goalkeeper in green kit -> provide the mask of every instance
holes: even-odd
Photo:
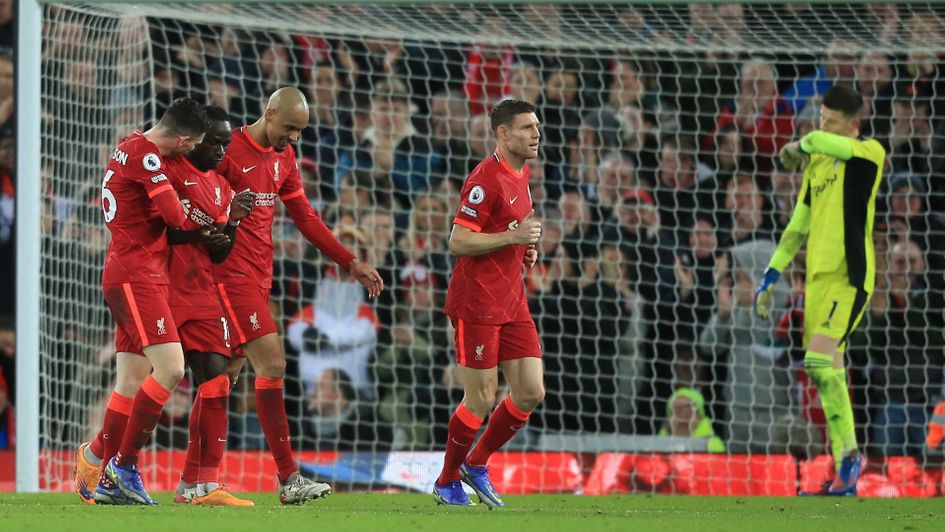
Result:
[[[804,315],[805,370],[819,392],[827,423],[836,472],[834,479],[825,483],[821,490],[810,495],[855,495],[861,465],[843,357],[846,340],[862,318],[873,291],[875,282],[875,257],[872,236],[876,197],[883,171],[886,150],[875,139],[859,139],[861,94],[845,86],[836,86],[823,96],[819,129],[783,147],[779,154],[782,162],[788,169],[802,168],[804,172],[802,185],[793,215],[755,293],[754,311],[760,318],[767,318],[772,289],[781,274],[806,241],[806,289]]]

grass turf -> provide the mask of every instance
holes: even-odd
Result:
[[[472,508],[437,507],[430,496],[418,494],[336,494],[326,499],[299,506],[280,506],[275,494],[243,494],[257,502],[256,508],[207,508],[172,504],[171,494],[157,494],[161,507],[92,507],[81,504],[73,494],[0,494],[0,531],[129,531],[218,530],[267,530],[271,532],[300,529],[330,532],[349,530],[409,531],[436,530],[513,530],[517,532],[573,530],[580,532],[603,530],[718,530],[722,531],[749,530],[756,532],[824,530],[830,532],[845,530],[945,530],[945,499],[896,499],[758,498],[665,496],[620,496],[582,497],[566,495],[506,496],[506,509],[490,511],[483,506]]]

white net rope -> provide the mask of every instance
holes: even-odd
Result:
[[[438,451],[446,439],[446,422],[463,393],[453,373],[453,332],[441,310],[452,262],[446,243],[462,179],[493,150],[486,113],[491,104],[509,95],[535,102],[544,126],[542,156],[532,164],[532,195],[545,226],[539,265],[525,279],[545,352],[547,399],[509,448],[540,451],[666,450],[661,434],[693,438],[695,449],[719,450],[713,433],[729,453],[818,455],[825,447],[822,411],[802,372],[803,263],[799,261],[778,285],[772,322],[750,318],[750,295],[793,208],[801,177],[774,164],[778,147],[817,127],[817,98],[835,83],[851,84],[865,95],[862,134],[880,139],[890,154],[877,206],[877,291],[866,317],[851,341],[848,362],[859,439],[871,456],[915,455],[923,464],[941,454],[924,448],[925,425],[942,393],[945,350],[942,290],[945,280],[945,187],[944,6],[939,4],[630,6],[602,4],[358,5],[142,3],[46,6],[43,60],[43,173],[46,209],[43,255],[42,436],[48,464],[45,481],[52,489],[68,478],[69,453],[98,427],[113,373],[112,322],[101,295],[100,278],[107,235],[98,207],[102,172],[117,139],[152,122],[174,98],[187,95],[228,109],[235,125],[254,122],[274,88],[295,84],[308,93],[313,118],[297,147],[308,198],[330,226],[349,226],[365,257],[380,269],[389,288],[376,303],[326,274],[326,260],[298,234],[287,215],[277,216],[272,308],[283,333],[288,360],[286,399],[294,441],[303,451]],[[264,449],[247,369],[231,403],[230,450]],[[154,449],[183,449],[191,390],[184,384],[155,433]],[[245,462],[234,473],[258,477],[262,462]],[[330,313],[333,325],[312,315]]]

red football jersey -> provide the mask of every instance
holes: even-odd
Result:
[[[293,147],[289,144],[282,153],[275,151],[272,147],[264,148],[252,139],[245,126],[234,132],[224,160],[217,170],[228,182],[231,188],[237,193],[247,189],[256,193],[255,206],[252,214],[242,221],[234,248],[227,260],[216,268],[217,281],[231,281],[254,283],[261,287],[270,288],[272,280],[273,256],[272,227],[277,195],[284,202],[304,194]]]
[[[228,221],[228,209],[232,196],[231,190],[223,177],[212,170],[205,172],[199,170],[184,156],[166,163],[166,173],[182,202],[189,203],[188,219],[182,229],[188,231]],[[170,246],[170,260],[168,268],[170,280],[169,303],[170,307],[219,307],[217,291],[213,277],[214,267],[207,250],[201,243]]]
[[[102,202],[105,223],[112,235],[105,261],[103,276],[103,284],[140,283],[167,284],[168,246],[166,240],[166,225],[152,199],[160,194],[174,191],[164,172],[165,161],[161,156],[157,146],[147,139],[139,130],[132,135],[121,140],[108,163],[102,186]]]
[[[457,259],[448,288],[445,311],[449,317],[482,324],[499,324],[530,319],[523,280],[523,260],[527,247],[511,245],[481,256],[462,256]],[[528,185],[530,170],[526,164],[521,173],[516,173],[496,152],[476,167],[468,177],[462,189],[460,207],[453,222],[477,232],[496,233],[514,229],[532,210],[532,201]]]

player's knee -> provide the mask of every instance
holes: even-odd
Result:
[[[488,384],[473,389],[467,390],[464,402],[465,406],[476,415],[481,418],[485,418],[495,405],[495,399],[497,386],[493,384]]]
[[[272,357],[268,357],[264,360],[260,361],[258,367],[254,367],[257,376],[272,378],[285,378],[286,362],[283,357]]]
[[[538,385],[526,387],[518,392],[513,394],[513,401],[517,407],[526,412],[530,412],[536,409],[542,402],[545,396],[544,386]]]

